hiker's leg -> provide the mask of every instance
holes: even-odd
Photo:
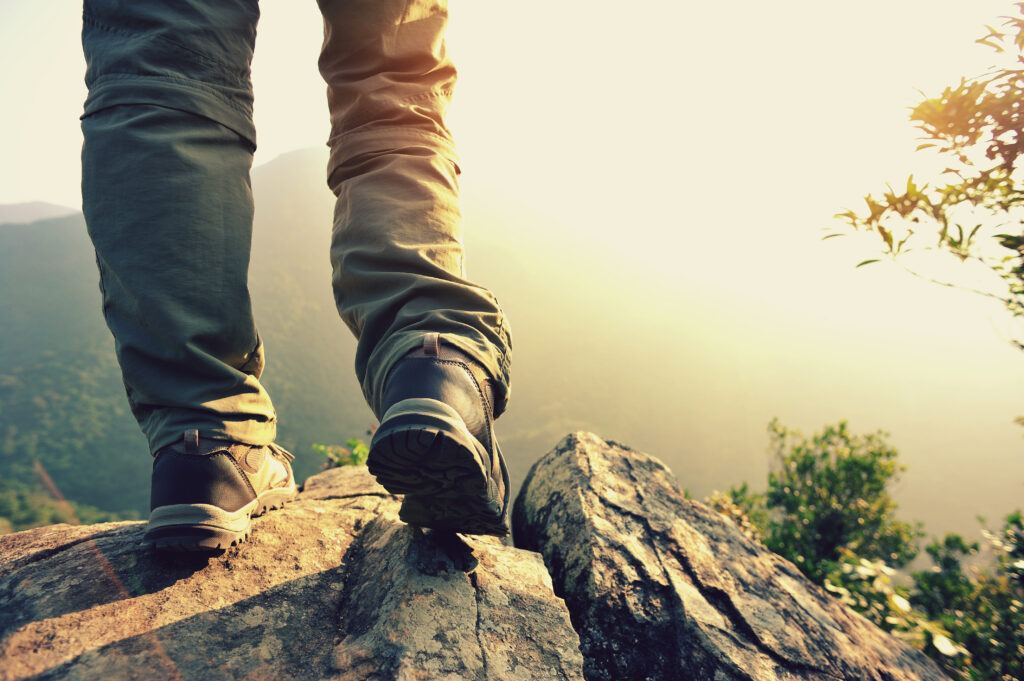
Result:
[[[446,3],[442,0],[318,0],[325,22],[325,39],[319,67],[327,83],[331,121],[329,185],[337,197],[331,254],[335,297],[342,318],[358,338],[356,370],[366,397],[379,418],[385,376],[397,359],[424,343],[424,336],[435,331],[441,339],[467,353],[486,370],[498,390],[496,410],[500,414],[509,393],[511,343],[508,323],[492,293],[466,279],[458,200],[458,169],[453,142],[443,118],[457,75],[445,49]]]
[[[263,445],[275,439],[275,414],[270,400],[259,380],[264,357],[252,316],[247,283],[253,209],[249,173],[255,146],[249,73],[258,16],[257,0],[194,0],[172,3],[153,0],[85,0],[83,35],[89,93],[83,118],[83,206],[99,267],[105,317],[112,332],[131,407],[154,451],[182,437],[183,430],[197,429],[204,436]]]

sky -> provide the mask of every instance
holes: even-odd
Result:
[[[930,513],[941,498],[966,490],[973,507],[951,500],[947,526],[967,531],[978,513],[994,517],[1024,497],[1023,437],[1010,420],[1024,411],[1024,357],[1007,343],[1016,331],[998,305],[918,281],[888,264],[854,271],[853,264],[874,254],[875,243],[854,238],[820,241],[837,226],[832,214],[860,203],[864,194],[939,170],[939,160],[914,151],[917,137],[906,116],[920,96],[986,69],[993,55],[973,41],[1013,6],[1003,0],[898,0],[695,3],[645,1],[626,6],[568,0],[506,4],[452,0],[449,45],[461,75],[448,121],[459,144],[466,215],[479,217],[485,242],[515,240],[517,231],[545,238],[555,254],[581,254],[580,266],[602,263],[622,282],[624,304],[642,308],[652,301],[687,300],[643,312],[650,318],[693,313],[709,331],[686,341],[718,347],[724,373],[757,397],[735,397],[737,410],[754,410],[762,425],[738,443],[764,442],[762,412],[809,431],[842,416],[860,430],[889,429],[910,470],[903,482],[908,517]],[[80,3],[67,0],[0,0],[0,203],[40,200],[79,207],[79,115],[85,94],[79,39]],[[324,145],[328,130],[324,89],[315,65],[322,31],[315,2],[264,0],[254,67],[259,164],[295,149]],[[940,261],[929,274],[961,276]],[[573,287],[570,266],[561,287]]]

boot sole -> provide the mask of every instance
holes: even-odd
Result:
[[[506,536],[509,532],[507,523],[508,487],[507,482],[505,498],[499,497],[499,488],[489,473],[491,466],[490,455],[479,441],[471,435],[457,412],[446,404],[435,399],[405,399],[388,410],[372,440],[367,462],[370,473],[391,493],[404,496],[399,516],[408,524],[438,530],[471,534]]]
[[[295,498],[297,491],[295,487],[265,490],[248,504],[233,512],[208,504],[178,504],[159,507],[151,513],[148,526],[143,541],[159,551],[184,552],[219,552],[248,540],[251,530],[251,519],[280,508]]]

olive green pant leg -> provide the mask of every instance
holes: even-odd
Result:
[[[328,184],[337,197],[331,252],[334,292],[340,315],[357,337],[356,370],[368,402],[378,416],[386,373],[398,358],[422,344],[424,336],[432,332],[476,358],[495,382],[499,415],[509,396],[511,339],[509,325],[493,293],[466,278],[458,196],[458,158],[443,117],[456,81],[456,71],[445,50],[447,3],[442,0],[318,0],[325,22],[325,38],[319,66],[327,85],[331,124]]]
[[[263,366],[263,352],[252,316],[247,282],[253,211],[249,173],[255,144],[249,71],[259,10],[255,0],[194,0],[169,3],[158,0],[85,0],[83,35],[89,93],[83,118],[83,207],[99,265],[104,315],[112,333],[131,407],[153,451],[181,438],[184,430],[197,429],[204,435],[256,444],[270,443],[275,437],[275,414],[270,399],[258,380]]]

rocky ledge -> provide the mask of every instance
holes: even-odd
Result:
[[[46,527],[0,537],[0,680],[29,679],[518,679],[939,679],[944,677],[931,661],[884,633],[807,581],[794,566],[749,540],[726,517],[683,497],[669,470],[656,459],[588,433],[572,433],[534,466],[517,500],[514,527],[518,549],[490,539],[435,534],[408,527],[397,519],[398,503],[361,468],[334,469],[308,479],[297,502],[257,520],[250,542],[216,557],[166,556],[141,548],[142,523]]]

